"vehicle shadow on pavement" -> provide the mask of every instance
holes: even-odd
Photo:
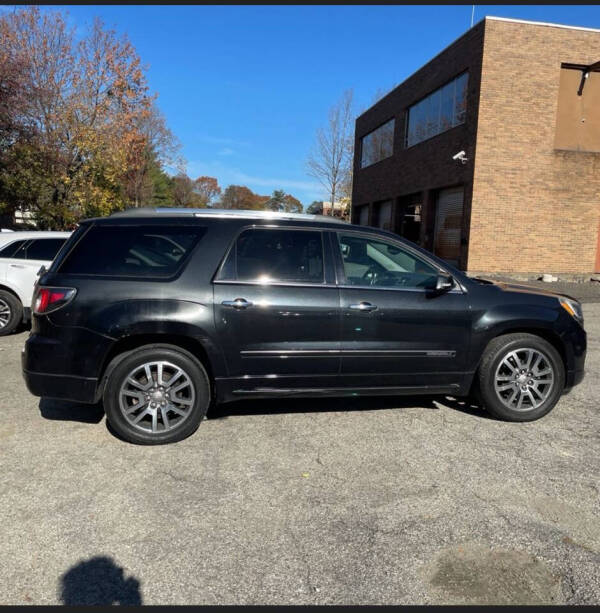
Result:
[[[104,416],[104,410],[101,403],[92,405],[48,398],[41,398],[39,404],[39,409],[42,416],[46,419],[52,420],[71,421],[87,423],[99,423]]]
[[[118,566],[109,556],[97,556],[87,560],[81,561],[69,569],[60,579],[60,598],[63,604],[68,606],[79,605],[142,605],[142,599],[139,580],[132,576],[125,578],[123,568]]]
[[[472,416],[478,418],[493,420],[496,420],[493,416],[486,412],[484,408],[476,401],[474,399],[461,397],[462,398],[449,397],[448,396],[437,399],[438,403],[443,406]]]
[[[371,411],[391,409],[416,408],[439,410],[443,406],[478,418],[493,419],[472,399],[443,396],[419,396],[385,397],[381,396],[369,397],[365,396],[358,398],[302,398],[242,400],[220,405],[213,405],[209,408],[206,419],[222,419],[230,416],[291,413],[340,412],[367,410]]]
[[[384,397],[380,396],[370,397],[353,398],[344,397],[336,398],[288,398],[243,400],[217,405],[212,405],[209,409],[206,419],[220,419],[235,415],[248,415],[294,413],[339,412],[370,410],[379,410],[416,407],[437,410],[438,406],[434,404],[433,399],[421,396],[417,398],[413,397]]]

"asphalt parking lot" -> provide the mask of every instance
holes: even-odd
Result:
[[[530,424],[510,424],[489,419],[481,410],[450,399],[289,400],[242,402],[213,409],[196,434],[175,446],[141,447],[122,442],[107,429],[101,408],[34,398],[27,392],[20,373],[20,354],[27,332],[0,339],[0,457],[0,509],[2,525],[0,604],[531,604],[600,604],[600,303],[584,304],[589,343],[586,378],[547,417]]]

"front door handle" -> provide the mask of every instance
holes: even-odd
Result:
[[[243,298],[237,298],[234,300],[226,300],[221,303],[224,306],[231,307],[237,309],[245,309],[253,305],[253,303]]]
[[[353,304],[349,305],[350,309],[368,312],[377,310],[378,307],[368,302],[363,301],[357,304]]]

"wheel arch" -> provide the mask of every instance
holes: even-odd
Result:
[[[103,360],[96,392],[96,402],[102,398],[106,381],[111,372],[120,362],[125,357],[132,351],[148,345],[167,345],[185,350],[198,360],[206,370],[214,395],[215,381],[215,366],[210,357],[209,352],[201,341],[184,335],[157,333],[142,333],[122,338],[115,342],[106,355]]]
[[[1,291],[5,291],[11,294],[20,301],[23,306],[24,309],[25,307],[24,303],[23,302],[17,292],[11,287],[5,284],[5,282],[1,282],[3,283],[0,283],[0,289]]]
[[[560,356],[563,366],[565,379],[569,370],[569,359],[565,345],[558,333],[551,329],[540,326],[526,325],[517,325],[513,326],[508,326],[497,331],[487,339],[481,351],[472,373],[470,373],[467,388],[471,394],[477,383],[477,378],[476,374],[484,357],[486,351],[490,343],[497,338],[508,335],[518,333],[523,333],[535,335],[547,341],[556,349]]]
[[[537,336],[549,342],[558,352],[562,361],[564,370],[566,375],[568,368],[568,358],[565,346],[559,334],[550,329],[542,327],[520,326],[509,327],[503,330],[489,339],[479,360],[478,367],[485,352],[485,350],[491,341],[501,336],[518,333],[525,333]]]

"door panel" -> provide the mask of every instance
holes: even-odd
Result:
[[[464,369],[470,329],[470,316],[467,306],[467,296],[456,291],[438,295],[425,291],[346,288],[340,290],[342,317],[342,357],[341,372],[343,376],[352,376],[357,385],[433,385],[459,382]],[[351,308],[364,302],[377,309],[369,311]]]
[[[38,260],[30,260],[11,258],[7,258],[4,265],[6,268],[6,277],[7,281],[15,290],[18,294],[24,306],[27,307],[31,306],[31,302],[34,286],[37,279],[37,274],[42,265],[49,266],[51,262]]]
[[[335,285],[329,240],[323,242],[323,232],[312,229],[254,228],[244,230],[233,244],[217,277],[214,286],[215,322],[226,358],[229,376],[244,379],[246,390],[257,386],[280,387],[331,387],[338,381],[340,361],[340,325],[339,290]]]
[[[14,288],[25,307],[31,306],[34,285],[36,283],[39,270],[43,266],[49,267],[57,252],[64,243],[67,238],[40,238],[26,241],[13,253],[11,257],[4,260],[6,268],[6,280]]]
[[[366,235],[355,232],[338,232],[338,260],[344,282],[340,290],[341,324],[341,377],[351,377],[355,385],[426,386],[460,383],[465,365],[471,325],[471,315],[467,295],[458,287],[443,293],[434,290],[439,270],[437,265],[401,243],[373,235]]]
[[[216,283],[214,287],[215,321],[226,357],[229,375],[233,377],[253,377],[302,376],[337,377],[339,369],[339,294],[337,288],[319,287],[265,286],[245,284],[224,284]],[[239,308],[222,304],[242,298],[252,305]]]

